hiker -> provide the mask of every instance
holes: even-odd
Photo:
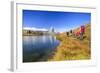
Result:
[[[69,32],[66,32],[67,36],[69,36]]]
[[[80,31],[77,31],[76,34],[77,40],[80,36]]]
[[[73,31],[71,29],[70,32],[70,36],[72,36]]]
[[[85,33],[85,26],[83,24],[80,28],[80,40],[84,39],[83,38],[83,34]]]
[[[76,32],[76,36],[80,36],[80,32]]]

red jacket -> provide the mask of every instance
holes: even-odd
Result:
[[[80,34],[80,32],[76,32],[76,36],[79,36]]]
[[[80,32],[83,33],[85,32],[85,26],[81,26],[80,28]]]

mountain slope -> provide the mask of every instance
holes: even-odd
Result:
[[[91,40],[91,36],[89,35],[91,35],[90,31],[91,33],[91,28],[90,24],[86,24],[88,25],[85,25],[85,31],[84,38],[85,39],[81,40],[72,36],[69,37],[65,34],[61,34],[57,35],[57,39],[60,40],[60,45],[58,46],[56,51],[55,52],[54,56],[48,60],[62,61],[60,60],[77,60],[86,59],[90,59],[91,57],[90,40],[91,42],[90,38]],[[73,31],[76,31],[80,28],[78,28]]]

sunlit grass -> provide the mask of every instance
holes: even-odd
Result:
[[[52,61],[52,60],[55,61],[70,60],[81,60],[90,59],[91,57],[91,50],[89,44],[90,46],[90,39],[89,41],[90,37],[90,24],[86,29],[86,33],[83,35],[87,37],[82,40],[76,39],[78,38],[69,37],[64,34],[62,34],[56,35],[56,40],[57,38],[60,42],[60,45],[58,46],[56,51],[54,55],[51,59],[48,59]]]

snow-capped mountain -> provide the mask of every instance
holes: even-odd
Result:
[[[27,30],[38,31],[48,31],[48,30],[44,28],[39,28],[29,27],[25,27],[22,29]]]

